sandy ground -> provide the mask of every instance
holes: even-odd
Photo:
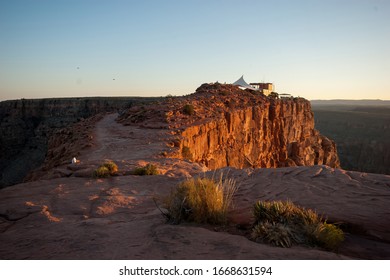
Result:
[[[74,176],[21,184],[0,190],[0,259],[345,259],[352,258],[375,259],[390,259],[390,176],[344,171],[323,166],[282,168],[278,169],[238,170],[226,168],[221,172],[237,181],[239,189],[235,197],[235,208],[230,212],[231,227],[203,227],[193,224],[168,225],[153,201],[167,195],[173,187],[189,176],[204,175],[205,169],[197,164],[161,157],[160,152],[170,150],[163,140],[169,137],[165,130],[140,128],[119,125],[115,121],[116,115],[109,115],[96,124],[95,135],[95,146],[82,152],[78,172],[90,165],[108,159],[116,161],[124,175],[103,179]],[[290,200],[300,205],[312,208],[332,222],[341,222],[347,230],[346,240],[337,253],[299,246],[285,249],[251,242],[240,231],[252,222],[251,207],[258,199],[265,200]],[[157,164],[163,175],[151,176],[126,175],[126,170],[149,162]]]

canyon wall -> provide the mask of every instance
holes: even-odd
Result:
[[[339,160],[334,142],[321,135],[314,128],[314,119],[310,104],[306,99],[274,99],[269,102],[232,111],[228,110],[222,114],[219,118],[186,128],[182,133],[181,149],[183,155],[197,162],[201,162],[212,169],[230,166],[239,168],[250,167],[272,167],[326,165],[333,167],[339,167]]]
[[[40,166],[44,161],[46,156],[48,139],[58,130],[64,128],[81,120],[95,115],[99,113],[119,111],[132,106],[132,104],[146,101],[146,99],[133,97],[134,98],[109,98],[83,98],[31,99],[13,100],[0,102],[0,168],[1,172],[0,183],[0,188],[21,182],[28,172]]]
[[[265,96],[257,91],[243,90],[234,85],[214,83],[201,85],[193,94],[185,96],[168,98],[158,103],[143,108],[135,106],[124,112],[117,120],[126,125],[135,125],[147,128],[164,128],[169,129],[173,139],[169,145],[173,150],[169,156],[181,158],[201,163],[211,169],[229,166],[240,168],[250,167],[259,168],[266,168],[296,166],[327,165],[331,167],[339,167],[339,160],[335,143],[318,132],[314,127],[314,118],[310,102],[302,98],[278,98],[277,95]]]

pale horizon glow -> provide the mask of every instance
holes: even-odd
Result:
[[[209,82],[234,83],[242,74],[247,82],[273,82],[278,93],[287,93],[309,99],[390,99],[390,0],[328,0],[270,1],[238,0],[190,1],[74,0],[0,1],[0,100],[27,98],[83,97],[94,96],[148,96],[183,95],[191,93],[202,83]]]

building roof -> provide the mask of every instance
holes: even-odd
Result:
[[[256,90],[255,88],[250,85],[244,80],[243,75],[237,80],[237,81],[232,84],[235,85],[236,85],[241,87],[250,89],[255,90]]]

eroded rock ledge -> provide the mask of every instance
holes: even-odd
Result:
[[[217,84],[204,84],[192,94],[184,97],[172,97],[156,104],[140,107],[133,107],[125,112],[118,118],[118,122],[127,125],[137,125],[147,128],[165,128],[170,129],[175,138],[170,145],[176,149],[170,156],[183,158],[202,163],[211,169],[229,166],[240,168],[251,167],[266,167],[307,166],[324,164],[333,167],[340,167],[335,142],[327,138],[314,129],[314,118],[310,102],[302,98],[290,98],[276,99],[248,90],[240,90],[237,86]]]

